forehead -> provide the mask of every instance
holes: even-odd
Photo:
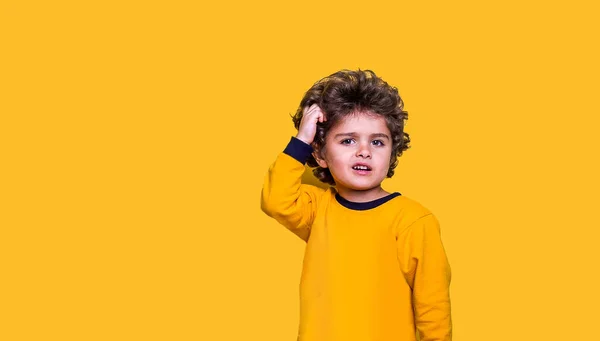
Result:
[[[358,113],[348,115],[338,122],[329,131],[330,136],[341,133],[348,133],[353,132],[359,134],[363,134],[368,135],[376,133],[382,133],[390,135],[390,132],[385,119],[381,115],[373,114]]]

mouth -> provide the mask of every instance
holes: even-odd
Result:
[[[358,174],[361,175],[369,175],[372,170],[372,168],[367,165],[361,164],[357,164],[353,166],[352,167],[353,171]]]

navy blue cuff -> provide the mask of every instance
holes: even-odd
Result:
[[[292,157],[304,165],[313,151],[312,146],[297,138],[292,136],[291,139],[283,152],[288,155]]]

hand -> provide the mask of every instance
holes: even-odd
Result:
[[[317,104],[314,104],[309,107],[304,107],[303,114],[296,138],[297,138],[310,145],[313,142],[316,131],[317,122],[322,122],[326,121],[325,115]]]

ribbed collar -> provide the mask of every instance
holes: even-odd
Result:
[[[402,194],[399,192],[393,192],[386,196],[381,198],[366,202],[353,202],[343,198],[338,192],[335,195],[336,200],[343,206],[349,209],[356,210],[367,210],[372,209],[379,206],[396,197]]]

